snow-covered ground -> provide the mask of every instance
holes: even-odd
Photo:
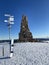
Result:
[[[7,57],[11,56],[10,55],[10,44],[6,42],[7,43],[0,43],[0,58]]]
[[[28,42],[26,43],[15,43],[14,45],[13,52],[13,56],[11,58],[7,59],[0,59],[0,65],[49,65],[49,43],[42,43],[36,42],[38,43],[32,42],[34,43]]]

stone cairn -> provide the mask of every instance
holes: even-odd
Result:
[[[22,42],[31,42],[33,38],[32,34],[29,29],[28,25],[28,21],[26,16],[23,15],[22,17],[20,30],[19,37],[19,41]]]

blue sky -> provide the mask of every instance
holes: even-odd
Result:
[[[29,28],[32,33],[33,37],[36,38],[49,37],[49,0],[0,0],[0,39],[8,39],[9,35],[7,24],[8,23],[4,23],[4,20],[7,18],[3,15],[6,13],[6,14],[10,14],[14,16],[15,20],[14,23],[16,24],[12,25],[11,30],[11,38],[14,39],[12,38],[17,39],[18,38],[20,30],[20,26],[22,17],[23,14],[27,16],[28,18],[28,22]]]

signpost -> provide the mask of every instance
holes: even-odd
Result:
[[[11,25],[15,24],[14,23],[14,16],[12,16],[9,14],[7,14],[3,15],[9,18],[8,19],[3,21],[7,23],[8,23],[8,27],[9,33],[9,41],[10,39],[10,33]]]

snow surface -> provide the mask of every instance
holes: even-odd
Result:
[[[36,43],[32,42],[34,43],[29,42],[31,43],[28,42],[26,43],[15,43],[14,46],[13,50],[14,54],[13,52],[13,57],[12,57],[9,59],[0,59],[0,65],[49,65],[49,43]]]

